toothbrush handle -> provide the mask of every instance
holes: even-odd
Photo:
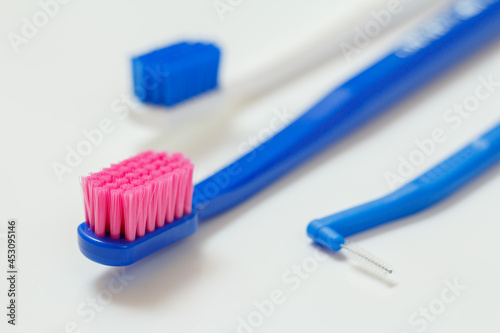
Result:
[[[281,55],[272,59],[264,66],[246,76],[238,85],[238,91],[246,96],[267,91],[271,88],[287,82],[294,77],[309,70],[313,67],[330,59],[341,51],[345,52],[346,58],[358,53],[348,54],[350,45],[344,41],[354,41],[359,33],[353,28],[357,26],[363,26],[374,19],[373,14],[385,11],[389,15],[393,15],[387,11],[387,0],[375,0],[370,3],[372,10],[358,11],[358,18],[348,17],[334,21],[319,31],[303,40],[297,35],[293,40],[294,47],[282,48]],[[383,27],[384,33],[388,33],[387,29],[394,30],[409,18],[437,5],[442,6],[442,1],[428,0],[421,0],[417,1],[406,1],[403,8],[398,14],[391,17],[390,26]]]
[[[500,124],[498,126],[451,157],[413,181],[388,195],[379,199],[345,211],[311,222],[308,228],[308,234],[318,242],[332,248],[332,235],[346,237],[394,220],[413,214],[431,206],[446,198],[485,171],[500,161]]]
[[[341,139],[451,68],[497,37],[500,26],[500,0],[494,0],[470,17],[464,18],[458,3],[414,35],[410,35],[402,45],[392,53],[330,93],[308,111],[283,130],[257,148],[242,157],[238,160],[197,185],[194,192],[193,205],[198,212],[200,220],[204,220],[227,210],[247,199],[329,145]],[[481,0],[467,0],[474,1],[485,2]]]

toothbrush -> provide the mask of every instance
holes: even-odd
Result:
[[[192,198],[184,198],[185,202],[191,200],[193,206],[183,212],[179,208],[175,219],[161,227],[148,229],[142,237],[142,222],[131,222],[141,226],[141,237],[129,242],[122,237],[114,239],[106,233],[102,238],[102,225],[98,236],[88,219],[78,227],[80,249],[83,254],[92,260],[106,265],[117,266],[129,265],[195,232],[199,221],[203,221],[228,210],[244,201],[323,149],[346,136],[474,53],[497,37],[497,33],[500,29],[500,0],[461,0],[454,3],[449,10],[424,25],[423,29],[411,35],[389,55],[333,91],[287,127],[257,148],[194,187]],[[133,191],[136,186],[145,185],[133,177],[135,171],[142,176],[147,176],[149,182],[159,182],[161,177],[176,179],[185,171],[154,162],[131,164],[130,175],[125,180],[116,173],[106,174],[98,188],[114,189],[125,184],[126,189]],[[176,193],[189,193],[193,190],[189,187],[169,192],[175,196],[165,199],[165,190],[157,191],[155,185],[151,185],[153,191],[150,195],[162,202],[155,204],[162,206],[166,200],[180,200]],[[97,201],[96,216],[109,216],[106,206],[99,205],[107,200],[106,190],[99,192],[105,200]],[[86,198],[86,205],[96,205],[95,199]],[[145,205],[139,210],[144,217],[144,210],[154,209]],[[145,202],[135,198],[130,204]],[[136,218],[132,211],[128,219],[132,221]],[[162,220],[163,209],[156,218]],[[111,227],[106,223],[105,230]]]
[[[309,237],[322,246],[335,251],[345,249],[353,254],[366,260],[374,262],[379,269],[378,272],[391,274],[392,270],[388,266],[369,254],[350,247],[344,238],[375,227],[419,212],[440,202],[460,189],[496,164],[500,161],[500,123],[494,128],[474,141],[454,155],[418,178],[397,190],[379,199],[311,222],[307,229]]]
[[[360,11],[359,17],[329,22],[312,36],[294,38],[292,47],[285,47],[278,55],[268,57],[267,61],[259,67],[255,66],[238,75],[229,70],[223,63],[220,67],[221,50],[214,43],[182,42],[133,58],[132,64],[134,92],[138,99],[144,103],[168,107],[163,109],[133,108],[131,115],[135,120],[149,125],[163,127],[197,115],[207,114],[212,110],[220,111],[248,98],[268,91],[342,52],[342,46],[356,48],[355,38],[361,36],[366,39],[365,43],[383,33],[387,32],[401,24],[409,17],[449,1],[421,0],[417,1],[407,0],[401,1],[398,6],[389,6],[387,0],[379,0],[369,7]]]

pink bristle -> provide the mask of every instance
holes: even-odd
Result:
[[[180,153],[174,153],[172,156],[172,160],[174,161],[178,161],[184,159],[184,156]]]
[[[151,173],[151,171],[156,170],[157,170],[157,166],[153,163],[151,163],[144,166],[144,168],[148,170],[148,174]]]
[[[125,208],[125,193],[133,188],[133,187],[124,177],[123,179],[127,182],[120,186],[120,196],[122,212],[122,219],[120,222],[121,225],[120,230],[121,235],[125,235],[125,213],[126,215]]]
[[[155,178],[151,175],[147,174],[142,176],[141,180],[147,190],[148,196],[148,200],[145,211],[146,229],[147,233],[148,232],[154,231],[156,223],[157,197],[154,191],[155,190],[154,183],[151,181]]]
[[[122,177],[122,172],[116,169],[112,169],[107,173],[112,176],[113,182],[117,179],[118,179]]]
[[[192,182],[193,166],[189,160],[179,153],[171,155],[147,151],[104,169],[100,172],[91,174],[81,179],[85,209],[86,221],[98,237],[103,237],[107,232],[111,238],[116,239],[122,236],[128,241],[132,241],[162,226],[167,222],[173,222],[174,218],[178,218],[191,211],[193,187]]]
[[[127,241],[131,241],[135,240],[137,227],[137,195],[135,190],[129,190],[123,194],[124,223],[125,234],[125,238]]]
[[[165,217],[166,221],[166,222],[170,223],[173,222],[175,215],[175,205],[177,197],[179,180],[178,174],[174,172],[170,172],[171,178],[171,182],[169,190],[168,201],[167,205],[168,204]]]
[[[130,171],[124,175],[123,178],[127,179],[128,182],[130,182],[134,180],[138,176],[132,171]]]
[[[137,220],[138,218],[137,227],[137,236],[141,237],[145,235],[146,225],[148,214],[150,196],[150,192],[148,188],[144,185],[138,188],[137,187],[138,199],[138,209]]]
[[[175,218],[179,218],[183,216],[184,212],[184,205],[186,189],[187,177],[187,172],[183,169],[182,168],[175,171],[177,172],[179,181],[177,189],[176,200],[175,214]]]
[[[118,188],[116,188],[110,191],[110,205],[109,209],[110,215],[109,221],[110,225],[110,237],[113,239],[117,239],[120,237],[122,220],[123,218],[122,209],[123,211],[122,205],[121,190]]]
[[[88,219],[87,221],[90,226],[90,227],[93,231],[95,229],[94,196],[94,188],[98,186],[100,186],[101,182],[91,175],[87,180],[83,179],[82,180],[82,184],[84,187],[84,192],[86,192],[86,196],[88,199],[88,210],[87,208]]]
[[[160,169],[161,167],[165,165],[165,161],[163,160],[156,160],[151,162],[151,166],[156,170]]]
[[[156,184],[158,185],[157,192],[158,196],[157,197],[157,208],[156,227],[163,227],[166,220],[165,217],[167,213],[168,209],[168,203],[171,197],[170,190],[172,186],[172,175],[164,175],[159,178]]]
[[[161,152],[157,153],[154,157],[155,160],[163,160],[167,159],[169,155],[165,152]]]
[[[94,210],[95,228],[94,230],[97,237],[104,237],[106,230],[106,224],[108,209],[107,201],[109,196],[109,189],[103,186],[102,187],[98,187],[94,189]]]
[[[106,233],[110,233],[110,223],[111,208],[110,204],[111,198],[111,191],[115,189],[116,187],[117,186],[113,183],[108,183],[104,186],[106,189],[106,199],[107,211],[105,223],[105,231]]]
[[[90,199],[89,195],[88,186],[89,186],[88,181],[86,178],[82,178],[81,181],[81,183],[83,191],[84,207],[85,215],[85,220],[87,224],[90,224],[89,220],[90,212]]]
[[[150,198],[150,204],[148,208],[148,216],[146,226],[146,230],[147,232],[151,232],[155,230],[156,222],[156,218],[158,206],[158,198],[157,185],[155,182],[151,182],[150,185],[151,189],[149,190],[151,191]]]
[[[194,190],[193,185],[193,174],[194,166],[188,160],[188,164],[186,165],[187,173],[187,178],[186,191],[185,198],[184,213],[186,214],[190,214],[192,210],[192,206],[193,190]]]
[[[123,185],[128,184],[129,184],[129,183],[128,179],[121,177],[123,178],[117,178],[114,183],[116,184],[117,188],[118,188]]]

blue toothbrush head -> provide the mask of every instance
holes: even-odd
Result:
[[[218,84],[218,75],[220,56],[220,50],[216,45],[207,43],[180,42],[132,59],[132,63],[134,90],[135,95],[143,102],[170,107],[216,88]]]
[[[116,239],[111,238],[109,233],[102,237],[97,237],[94,230],[93,231],[88,223],[81,223],[78,228],[78,242],[80,250],[88,259],[101,264],[109,266],[128,266],[160,250],[165,247],[191,235],[197,230],[198,224],[198,216],[196,212],[192,213],[156,229],[133,241],[128,241],[123,237]]]

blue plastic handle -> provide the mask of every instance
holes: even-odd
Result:
[[[447,12],[431,20],[415,33],[408,36],[394,52],[333,91],[285,129],[257,148],[196,186],[194,194],[194,206],[198,213],[201,221],[223,212],[247,199],[326,147],[338,141],[448,70],[474,53],[497,37],[500,31],[500,0],[462,0],[456,2]]]
[[[386,196],[379,199],[345,211],[311,222],[308,227],[308,235],[316,242],[335,251],[340,250],[340,245],[344,243],[344,237],[352,235],[391,221],[419,212],[441,201],[449,196],[500,161],[500,123],[498,126],[457,153],[442,163],[408,184]]]

